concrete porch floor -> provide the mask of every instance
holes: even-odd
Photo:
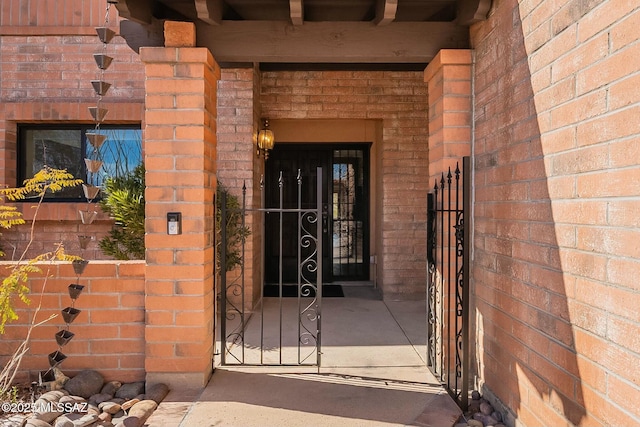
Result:
[[[448,427],[453,425],[462,412],[426,367],[425,301],[381,301],[366,290],[345,288],[345,298],[324,298],[322,302],[322,367],[302,366],[218,366],[205,389],[171,392],[145,425],[173,427],[242,426],[429,426]],[[265,362],[275,362],[280,358],[276,350],[279,332],[274,319],[279,316],[278,299],[268,298],[265,303],[265,347],[271,349],[264,354]],[[247,322],[245,360],[255,364],[259,359],[259,315],[255,315]],[[285,327],[283,342],[283,362],[287,363],[290,357],[298,357],[294,345],[297,335],[289,338]],[[283,317],[296,310],[296,298],[284,298],[283,303]]]

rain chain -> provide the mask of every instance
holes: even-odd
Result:
[[[97,35],[102,44],[100,53],[94,53],[94,59],[99,70],[97,80],[90,81],[98,99],[95,107],[89,107],[89,111],[95,123],[95,129],[85,134],[91,147],[91,153],[84,159],[87,171],[87,182],[82,184],[84,193],[88,206],[86,210],[79,210],[80,219],[83,225],[91,225],[98,214],[97,209],[91,209],[90,206],[98,196],[100,191],[98,174],[103,164],[100,153],[100,149],[108,136],[100,132],[100,127],[108,111],[102,104],[103,97],[111,87],[110,83],[104,81],[104,75],[113,60],[107,53],[108,46],[115,35],[114,31],[109,28],[109,15],[111,5],[117,3],[117,0],[107,0],[104,22],[104,26],[96,28]],[[62,316],[66,326],[56,333],[55,337],[58,349],[48,355],[50,368],[46,371],[39,373],[39,384],[55,381],[55,370],[67,357],[61,350],[76,335],[70,331],[70,325],[82,311],[74,306],[77,300],[85,286],[80,284],[80,277],[83,273],[89,261],[82,259],[72,261],[73,268],[76,275],[76,283],[69,284],[68,290],[71,301],[70,305],[62,310]],[[81,251],[83,253],[93,237],[86,235],[78,235]]]

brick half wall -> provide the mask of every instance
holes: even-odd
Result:
[[[58,366],[66,375],[71,376],[83,369],[94,369],[101,373],[107,381],[114,380],[123,382],[140,381],[145,379],[144,361],[145,357],[144,329],[145,325],[145,266],[144,261],[90,261],[82,275],[78,277],[69,262],[41,264],[42,274],[33,274],[29,281],[31,304],[17,303],[19,320],[8,324],[0,342],[0,363],[4,366],[7,360],[26,336],[29,324],[39,303],[41,307],[36,319],[41,321],[56,313],[55,318],[33,330],[29,350],[22,362],[18,381],[33,381],[38,379],[38,373],[49,369],[48,354],[59,349],[55,339],[55,334],[66,327],[60,311],[72,304],[68,289],[69,284],[76,283],[86,286],[74,304],[81,312],[68,329],[76,335],[60,350],[68,357]],[[10,267],[13,263],[1,262],[0,268]]]

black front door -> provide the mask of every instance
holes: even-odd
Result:
[[[265,172],[265,208],[278,208],[280,198],[280,184],[282,188],[283,209],[298,208],[298,170],[302,179],[301,208],[314,208],[317,200],[317,168],[321,167],[323,171],[322,189],[323,227],[323,282],[358,280],[368,280],[369,265],[368,214],[369,201],[368,192],[368,180],[369,146],[362,144],[280,144],[270,153]],[[282,261],[282,279],[284,283],[296,283],[298,267],[297,214],[282,214],[282,226],[280,230],[280,216],[275,213],[267,213],[265,220],[265,283],[278,283],[280,273],[280,261]],[[280,233],[282,233],[282,248],[280,248]]]

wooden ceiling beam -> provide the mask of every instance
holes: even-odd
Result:
[[[289,3],[291,21],[293,25],[302,25],[304,21],[304,9],[303,0],[290,0]]]
[[[223,4],[223,0],[195,0],[195,6],[198,18],[203,21],[211,25],[220,25],[222,22]]]
[[[487,20],[487,16],[492,4],[492,0],[458,0],[457,4],[456,21],[458,25],[468,26],[476,22]]]
[[[115,5],[121,17],[143,24],[151,24],[153,16],[152,13],[153,8],[152,6],[153,0],[119,0]]]
[[[377,0],[376,7],[376,15],[373,23],[377,25],[386,25],[394,21],[396,17],[397,8],[398,4],[398,0]]]
[[[212,26],[197,22],[197,45],[209,48],[218,62],[325,63],[428,63],[442,48],[469,48],[469,29],[452,23],[436,22],[393,22],[384,26],[377,26],[369,22],[306,22],[300,26],[294,26],[284,21],[223,21],[222,25]]]

